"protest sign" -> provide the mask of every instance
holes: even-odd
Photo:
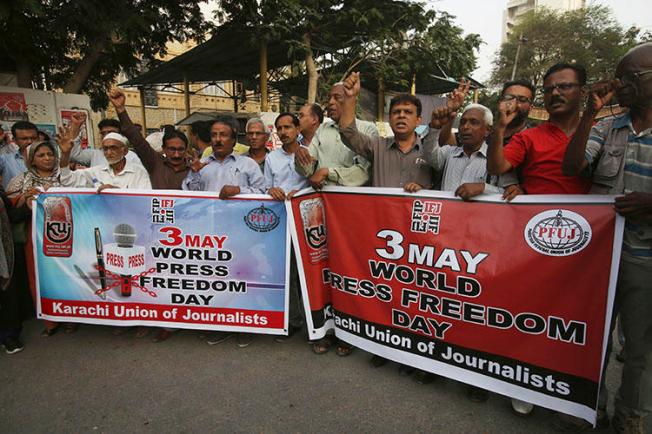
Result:
[[[170,191],[106,190],[99,194],[89,189],[52,189],[38,197],[33,218],[33,235],[38,281],[38,316],[45,319],[99,324],[159,326],[279,334],[287,333],[289,242],[285,205],[266,196],[249,195],[227,201],[218,199],[214,193]]]
[[[421,192],[413,196],[396,189],[372,189],[330,187],[321,193],[305,193],[292,199],[291,218],[293,222],[310,337],[317,340],[333,327],[338,337],[362,349],[405,364],[593,421],[610,321],[622,238],[623,219],[614,213],[611,196],[522,196],[509,205],[498,197],[465,203],[448,192]]]

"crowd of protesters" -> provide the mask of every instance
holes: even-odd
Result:
[[[80,187],[138,189],[194,190],[215,192],[222,200],[244,193],[269,194],[274,200],[285,201],[303,187],[344,186],[396,187],[412,193],[425,189],[450,191],[466,201],[482,194],[501,194],[506,202],[522,194],[615,194],[614,210],[626,219],[613,318],[619,317],[625,339],[624,368],[611,425],[618,432],[643,433],[645,417],[652,411],[652,200],[652,42],[631,49],[615,67],[614,77],[589,85],[582,65],[561,62],[547,70],[540,90],[549,119],[535,126],[527,121],[537,90],[528,80],[516,80],[503,84],[497,113],[480,104],[463,105],[470,86],[464,80],[430,116],[426,136],[414,132],[422,122],[422,106],[418,97],[401,93],[391,100],[388,112],[392,136],[380,137],[374,124],[356,118],[356,105],[360,90],[360,73],[353,73],[330,89],[326,111],[330,120],[324,121],[324,112],[318,104],[305,104],[296,115],[285,111],[276,118],[274,127],[283,146],[272,150],[267,147],[270,132],[261,118],[248,119],[245,130],[248,146],[237,143],[239,124],[230,115],[191,124],[190,140],[179,129],[165,128],[160,151],[147,141],[126,112],[124,92],[114,88],[108,96],[119,118],[100,121],[101,149],[82,149],[75,140],[86,117],[76,113],[67,127],[60,127],[54,141],[39,132],[34,123],[19,121],[10,128],[14,143],[8,143],[0,129],[0,173],[2,180],[0,211],[0,339],[8,355],[24,349],[20,339],[22,321],[34,307],[36,286],[30,218],[35,194],[50,187]],[[279,342],[290,338],[303,327],[294,252],[292,252],[289,336],[276,338]],[[340,357],[350,354],[354,347],[330,335],[311,344],[315,354],[323,354],[334,348]],[[252,344],[254,334],[218,332],[205,337],[208,344],[218,344],[234,336],[240,348]],[[560,415],[556,426],[561,430],[576,431],[588,428],[585,421]],[[421,384],[433,382],[437,376],[402,365],[398,370]],[[600,390],[597,428],[605,428],[611,424],[606,412],[607,390]],[[49,337],[61,330],[73,334],[77,325],[46,322],[43,337]],[[616,97],[622,113],[596,121],[596,115]],[[489,393],[481,388],[467,387],[468,398],[477,402],[487,401]],[[512,409],[525,416],[534,409],[530,403],[512,399]],[[159,329],[154,341],[166,341],[175,330]],[[375,355],[370,363],[377,368],[388,361]],[[135,333],[145,337],[151,330],[140,326]],[[460,117],[458,134],[451,132],[455,118]],[[118,327],[116,335],[131,330]]]

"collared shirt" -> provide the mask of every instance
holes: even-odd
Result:
[[[427,189],[432,188],[432,171],[429,165],[421,157],[421,143],[422,139],[415,134],[415,143],[408,152],[402,152],[393,137],[384,138],[380,137],[373,137],[360,133],[357,129],[354,121],[350,125],[340,131],[343,144],[372,162],[372,187],[403,187],[412,181]]]
[[[309,186],[307,178],[297,173],[295,169],[295,161],[293,153],[287,153],[282,147],[271,152],[267,157],[264,171],[265,183],[265,192],[274,187],[281,188],[286,194],[293,190],[299,190]]]
[[[507,173],[501,176],[488,176],[487,167],[487,145],[484,141],[479,149],[468,156],[464,151],[463,146],[438,145],[439,130],[431,129],[423,142],[423,158],[438,172],[443,172],[441,191],[455,191],[461,185],[467,183],[485,183],[485,193],[502,193],[506,186],[519,183],[513,171]]]
[[[153,149],[133,124],[126,111],[118,115],[121,125],[121,129],[133,147],[143,165],[149,174],[151,183],[153,189],[168,189],[181,190],[182,184],[190,169],[187,165],[176,170],[163,155]]]
[[[0,155],[0,175],[2,179],[3,188],[6,189],[13,178],[26,171],[27,169],[23,158],[19,151]]]
[[[236,142],[233,149],[233,153],[237,155],[246,155],[249,151],[249,146]],[[208,162],[208,158],[213,155],[213,151],[212,146],[208,145],[202,153],[201,160],[203,162]]]
[[[109,165],[99,166],[74,171],[70,171],[68,167],[61,168],[61,172],[60,179],[62,186],[71,187],[98,187],[104,184],[110,184],[116,187],[126,189],[152,189],[151,183],[147,171],[140,165],[127,161],[122,171],[116,174]]]
[[[244,155],[250,158],[256,162],[259,166],[261,173],[264,173],[265,164],[268,156],[269,156],[270,151],[269,149],[265,147],[265,158],[264,158],[259,162],[254,159],[253,156],[251,156],[250,152],[248,152]]]
[[[638,133],[633,128],[630,114],[606,118],[592,127],[586,147],[586,158],[589,163],[593,178],[591,193],[604,194],[624,194],[635,192],[652,193],[652,127]],[[623,258],[637,262],[652,263],[652,225],[636,223],[626,220],[625,230],[623,240]]]
[[[514,135],[504,149],[504,156],[514,169],[520,170],[522,185],[527,194],[584,194],[588,193],[591,183],[586,177],[576,176],[564,176],[561,169],[563,160],[570,138],[557,126],[548,121],[536,127],[528,129]]]
[[[326,181],[328,185],[359,186],[367,184],[369,180],[369,170],[371,166],[370,162],[347,147],[342,142],[338,124],[332,120],[322,124],[316,131],[308,148],[310,155],[316,160],[317,164],[295,167],[298,173],[306,177],[312,176],[317,169],[328,168],[329,172]],[[378,131],[373,123],[355,119],[355,123],[359,131],[365,135],[377,137]]]
[[[232,153],[222,161],[217,160],[213,154],[208,157],[208,164],[202,168],[199,172],[190,172],[183,182],[182,187],[185,190],[202,191],[211,191],[220,192],[223,186],[228,185],[239,186],[242,194],[247,194],[264,193],[264,179],[257,163],[250,158]]]
[[[12,154],[19,150],[18,146],[14,143],[8,143],[4,141],[0,141],[0,155],[7,154]]]

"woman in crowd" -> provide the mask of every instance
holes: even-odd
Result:
[[[45,141],[34,143],[28,147],[26,158],[26,171],[11,180],[7,189],[7,194],[15,208],[26,208],[31,210],[34,197],[40,191],[46,190],[51,187],[60,186],[59,158],[57,147],[50,142]],[[26,218],[23,222],[23,227],[16,231],[13,235],[25,237],[25,253],[29,286],[35,304],[36,302],[36,274],[33,250],[32,229],[31,218]],[[59,324],[51,321],[45,321],[45,329],[41,336],[48,337],[58,332]],[[57,140],[68,140],[74,132],[68,129],[61,129]],[[66,324],[66,332],[71,333],[77,330],[76,324]]]

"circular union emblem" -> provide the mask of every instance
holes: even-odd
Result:
[[[281,221],[274,211],[261,204],[261,206],[253,209],[247,213],[247,214],[244,218],[246,225],[251,229],[258,232],[268,232],[276,228]]]
[[[572,211],[559,209],[561,210],[550,210],[539,213],[530,219],[525,228],[524,235],[527,244],[533,249],[540,253],[550,256],[568,256],[577,253],[585,248],[590,243],[592,232],[589,224],[584,217]]]

